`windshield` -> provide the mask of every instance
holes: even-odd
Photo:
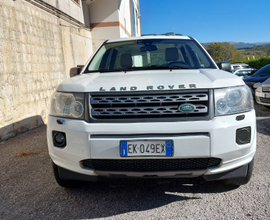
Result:
[[[134,40],[109,43],[105,43],[96,54],[87,67],[85,72],[101,72],[122,71],[137,70],[160,69],[182,69],[217,68],[213,62],[197,42],[193,40],[173,39],[144,39],[142,40]]]
[[[252,75],[255,76],[270,76],[270,65],[267,65],[265,66],[260,69],[254,74]]]

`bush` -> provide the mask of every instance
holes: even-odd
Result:
[[[264,57],[254,60],[250,60],[246,63],[248,64],[253,68],[259,69],[268,64],[270,64],[270,56],[266,57]]]
[[[268,64],[270,64],[270,56],[265,56],[267,57],[258,58],[260,59],[250,60],[244,60],[236,62],[233,63],[245,63],[249,65],[250,67],[254,68],[259,69]]]

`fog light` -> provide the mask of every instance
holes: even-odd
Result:
[[[55,146],[60,147],[65,147],[66,145],[66,137],[65,133],[56,131],[53,131],[53,141]]]
[[[250,126],[248,127],[241,128],[236,130],[236,143],[240,145],[241,145],[245,144],[250,143],[251,137],[251,128]]]

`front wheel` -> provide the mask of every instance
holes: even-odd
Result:
[[[228,185],[234,186],[238,186],[243,185],[248,183],[252,175],[254,163],[254,157],[251,162],[248,165],[247,175],[244,177],[228,179],[222,180],[223,184]]]

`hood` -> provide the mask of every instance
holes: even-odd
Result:
[[[262,86],[270,86],[270,78],[269,78],[263,82]]]
[[[249,77],[248,77],[242,80],[244,80],[244,82],[263,82],[269,78],[269,76],[251,76]]]
[[[232,74],[231,73],[216,69],[181,70],[172,70],[152,70],[119,72],[101,73],[91,73],[78,75],[63,82],[58,86],[57,91],[74,92],[88,92],[111,91],[134,91],[157,90],[165,90],[188,89],[195,89],[193,88],[201,89],[218,88],[241,85],[245,84],[239,77]]]

